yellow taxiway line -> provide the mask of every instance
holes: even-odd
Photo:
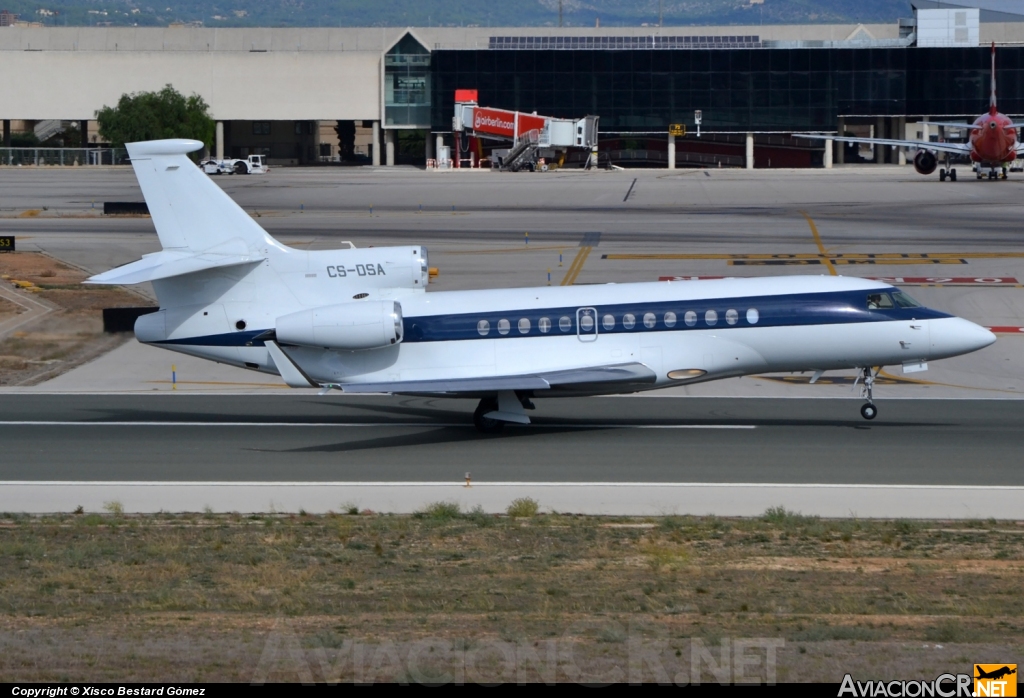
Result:
[[[565,286],[569,286],[573,284],[580,273],[587,259],[593,248],[589,246],[580,247],[578,252],[560,285]]]
[[[830,275],[836,276],[837,272],[834,266],[828,256],[816,226],[811,217],[806,212],[801,211],[809,226],[820,254],[822,261],[827,268]]]

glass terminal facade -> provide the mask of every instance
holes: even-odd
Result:
[[[514,47],[496,46],[491,50],[435,50],[429,58],[430,101],[428,121],[434,131],[450,131],[455,89],[477,89],[481,105],[567,118],[599,115],[601,132],[638,133],[667,131],[669,123],[693,124],[693,110],[703,110],[702,129],[709,132],[835,130],[840,117],[930,116],[935,117],[973,117],[988,109],[990,48],[805,48],[627,49],[525,48],[517,43]],[[1024,47],[999,47],[997,57],[1000,112],[1012,114],[1024,113]],[[391,120],[391,102],[387,103],[387,119]],[[746,41],[757,37],[729,37]]]
[[[405,34],[401,40],[385,53],[384,60],[384,110],[385,124],[389,126],[400,125],[409,128],[421,127],[425,128],[430,124],[431,72],[431,53],[410,34]],[[449,113],[449,125],[451,117]]]

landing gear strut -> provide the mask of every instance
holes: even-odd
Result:
[[[482,398],[474,414],[474,424],[481,433],[497,433],[503,430],[506,421],[525,425],[530,424],[530,419],[526,414],[526,410],[534,410],[535,406],[527,392],[506,390],[498,393],[496,397]]]
[[[498,410],[498,400],[495,398],[482,398],[476,409],[473,417],[475,426],[479,432],[488,434],[499,433],[504,429],[505,421],[486,417],[484,415]]]
[[[875,379],[881,370],[881,366],[873,373],[871,367],[863,367],[862,374],[858,379],[863,381],[861,391],[861,395],[866,399],[866,403],[861,408],[861,414],[864,419],[868,420],[872,420],[878,415],[878,409],[873,403],[873,386]]]

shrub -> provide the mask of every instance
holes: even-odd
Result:
[[[436,502],[426,506],[424,509],[414,514],[416,518],[444,521],[456,519],[461,517],[461,509],[459,504],[455,502]]]
[[[103,509],[115,516],[122,516],[124,512],[123,504],[116,500],[103,503]]]
[[[507,515],[513,518],[531,518],[537,514],[539,510],[539,503],[533,499],[528,497],[514,499],[506,510]]]

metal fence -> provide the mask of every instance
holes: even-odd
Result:
[[[126,149],[122,148],[0,148],[0,166],[74,166],[125,165],[130,164]]]

